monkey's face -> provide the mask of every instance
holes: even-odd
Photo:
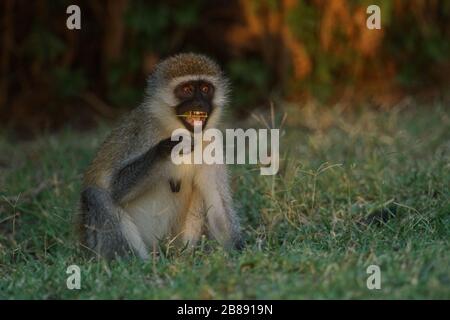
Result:
[[[193,131],[195,122],[201,122],[203,128],[207,125],[208,119],[213,111],[213,100],[215,91],[215,87],[210,82],[202,80],[197,80],[193,81],[188,81],[181,83],[175,87],[174,94],[178,102],[179,102],[175,109],[176,116],[181,120],[184,125],[188,130]]]

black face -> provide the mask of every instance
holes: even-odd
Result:
[[[212,101],[214,94],[214,87],[211,83],[200,80],[198,81],[190,81],[182,83],[175,88],[174,93],[176,97],[180,102],[175,108],[176,114],[180,118],[187,129],[193,132],[194,126],[194,122],[201,121],[202,125],[202,128],[206,126],[207,121],[212,111]]]

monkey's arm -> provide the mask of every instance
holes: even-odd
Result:
[[[200,191],[201,191],[204,203],[209,231],[212,237],[227,248],[242,249],[243,243],[240,233],[240,227],[238,218],[233,208],[227,173],[225,165],[207,165],[201,178],[198,182]]]
[[[117,204],[125,200],[129,200],[139,194],[139,184],[149,176],[152,170],[158,162],[166,157],[170,156],[171,151],[174,146],[180,142],[176,141],[173,141],[169,138],[159,142],[143,154],[127,162],[122,166],[113,174],[111,182],[111,192],[112,198]]]

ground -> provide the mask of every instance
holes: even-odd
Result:
[[[388,111],[377,111],[366,109],[347,111],[343,108],[287,107],[287,120],[283,125],[280,150],[282,160],[279,174],[275,177],[260,176],[257,166],[232,166],[234,197],[242,223],[247,245],[242,252],[226,252],[212,242],[191,253],[162,244],[162,253],[147,263],[133,258],[109,263],[93,259],[83,254],[77,245],[72,223],[80,191],[81,174],[109,129],[103,126],[92,132],[78,133],[68,129],[58,134],[46,135],[33,142],[8,142],[5,137],[0,140],[0,298],[67,299],[128,299],[145,298],[229,299],[250,298],[262,299],[337,298],[389,299],[396,298],[450,298],[449,248],[450,220],[450,111],[441,105],[424,106],[404,105]],[[67,266],[77,264],[81,271],[81,290],[68,290],[66,284]],[[379,265],[381,272],[381,290],[367,289],[367,268],[371,265]],[[275,124],[280,126],[282,115],[278,113]]]

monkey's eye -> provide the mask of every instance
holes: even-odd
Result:
[[[188,96],[192,94],[194,89],[192,85],[185,85],[182,87],[182,91],[184,95]]]
[[[201,89],[202,93],[207,94],[209,93],[210,89],[208,84],[202,84],[200,87],[200,91]]]

